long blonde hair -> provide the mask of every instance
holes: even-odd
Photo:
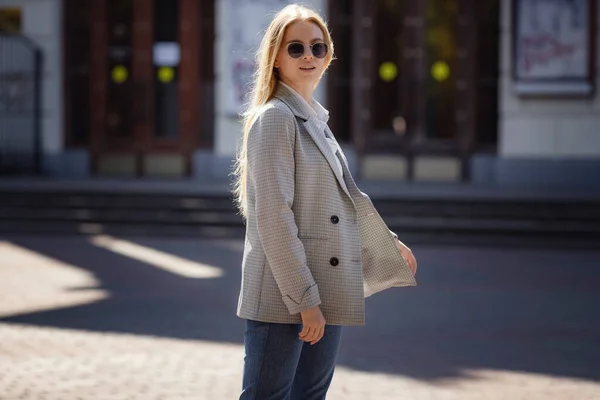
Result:
[[[283,40],[287,27],[297,21],[315,22],[323,32],[324,40],[328,47],[328,53],[325,59],[324,73],[332,60],[334,51],[332,40],[325,21],[317,12],[307,7],[296,4],[290,4],[277,13],[265,32],[256,55],[256,69],[250,95],[250,101],[245,112],[241,114],[243,125],[243,131],[242,144],[237,151],[233,174],[235,178],[233,192],[235,203],[241,216],[245,219],[247,215],[247,200],[246,196],[247,180],[247,140],[250,129],[256,118],[257,113],[260,108],[272,99],[277,82],[274,70],[274,65],[277,54]],[[315,85],[317,86],[323,74],[321,74]]]

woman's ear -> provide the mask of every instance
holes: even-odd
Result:
[[[277,59],[276,59],[274,63],[274,68],[279,68],[279,63]]]

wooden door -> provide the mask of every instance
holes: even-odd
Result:
[[[92,5],[91,58],[91,110],[90,143],[94,172],[102,174],[142,176],[153,175],[187,175],[190,171],[190,160],[193,150],[198,146],[200,119],[200,31],[200,3],[194,0],[95,0]]]

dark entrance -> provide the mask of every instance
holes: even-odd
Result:
[[[418,158],[455,160],[458,167],[458,179],[469,179],[468,159],[474,152],[495,151],[497,131],[499,48],[499,1],[449,0],[406,1],[376,0],[348,0],[330,3],[330,23],[338,58],[331,68],[328,79],[328,103],[332,111],[333,131],[342,138],[353,143],[360,156],[385,153],[400,155],[406,159],[408,180],[416,177],[415,167]]]
[[[83,146],[91,150],[94,172],[104,174],[143,176],[150,175],[187,175],[190,171],[190,158],[196,148],[212,145],[212,125],[204,123],[204,119],[212,119],[212,97],[214,10],[214,2],[200,2],[193,0],[97,0],[93,1],[67,0],[65,4],[65,30],[67,121],[67,145],[71,147]]]

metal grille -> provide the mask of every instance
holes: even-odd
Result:
[[[42,53],[29,39],[21,35],[15,34],[0,33],[0,175],[19,174],[39,174],[41,169],[41,81]]]

